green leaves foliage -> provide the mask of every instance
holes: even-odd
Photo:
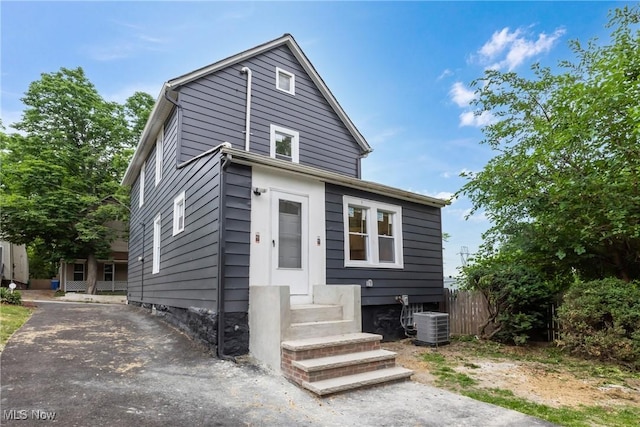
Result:
[[[563,304],[557,312],[562,329],[561,338],[557,343],[576,354],[626,364],[636,369],[640,369],[640,282],[628,282],[613,278],[574,284],[565,295]]]
[[[90,254],[107,256],[111,242],[118,236],[111,226],[114,221],[128,221],[126,193],[119,183],[154,102],[148,94],[136,93],[124,105],[104,100],[80,68],[72,69],[62,68],[56,72],[42,74],[40,79],[31,83],[22,100],[25,106],[22,120],[13,126],[22,133],[7,134],[0,132],[0,222],[0,238],[16,243],[25,243],[37,249],[41,259],[86,257]]]
[[[610,42],[602,45],[592,41],[585,46],[574,40],[571,45],[576,58],[562,63],[560,74],[534,64],[532,68],[533,78],[529,79],[512,72],[489,70],[475,82],[477,113],[490,112],[496,120],[483,129],[485,143],[497,153],[481,172],[471,176],[459,193],[467,195],[473,203],[475,210],[484,209],[494,225],[486,235],[485,253],[492,254],[496,248],[514,239],[523,228],[536,248],[535,256],[548,262],[544,268],[574,269],[584,278],[598,278],[614,275],[626,280],[640,277],[640,116],[640,32],[637,26],[640,6],[613,11],[609,26],[612,30]]]

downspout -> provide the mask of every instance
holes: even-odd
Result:
[[[181,151],[182,143],[181,145],[182,127],[182,115],[183,110],[181,105],[177,102],[171,99],[168,95],[169,88],[164,91],[164,98],[170,103],[176,107],[177,111],[177,138],[176,145],[176,165],[178,165],[180,161],[181,155]]]
[[[144,270],[145,264],[144,266],[145,256],[145,234],[146,230],[145,229],[145,224],[143,220],[142,225],[142,256],[139,257],[139,261],[141,262],[141,294],[140,296],[141,304],[144,304]]]
[[[226,249],[226,233],[225,229],[226,215],[226,202],[225,173],[231,160],[231,155],[227,154],[222,156],[222,164],[220,170],[220,181],[219,208],[218,233],[219,239],[218,262],[218,285],[217,294],[218,316],[217,345],[217,355],[219,359],[236,361],[235,357],[224,354],[225,306],[225,285],[224,287],[225,277]]]
[[[252,79],[252,71],[246,66],[241,69],[241,73],[247,73],[246,105],[245,126],[244,134],[245,132],[245,151],[250,151],[250,140],[251,106],[251,101]]]

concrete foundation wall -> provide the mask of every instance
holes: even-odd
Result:
[[[215,354],[217,353],[218,335],[218,314],[210,310],[194,307],[186,309],[161,305],[141,304],[137,302],[130,302],[130,304],[144,308],[185,333],[208,348]],[[249,329],[247,313],[225,313],[224,353],[231,356],[247,354],[249,350]]]
[[[251,331],[249,345],[251,355],[269,368],[280,373],[280,344],[290,323],[290,301],[289,286],[251,286],[249,300],[249,326]]]
[[[378,334],[383,336],[383,341],[392,341],[406,338],[405,333],[401,325],[400,320],[402,305],[398,303],[393,305],[367,306],[362,307],[362,331],[365,332]],[[423,304],[423,311],[437,311],[438,304]]]

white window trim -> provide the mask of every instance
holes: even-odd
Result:
[[[185,193],[184,191],[174,199],[173,212],[173,236],[178,234],[183,231],[184,231],[186,219],[186,206]],[[180,228],[179,215],[179,205],[182,201],[182,225]]]
[[[146,164],[146,160],[142,165],[140,171],[140,179],[139,200],[139,207],[142,207],[144,203],[145,178]]]
[[[292,137],[291,158],[293,163],[299,163],[299,132],[288,129],[277,125],[271,124],[270,127],[270,157],[276,158],[276,133],[281,133],[289,135]]]
[[[280,91],[287,93],[291,95],[295,95],[295,75],[292,73],[278,67],[276,67],[276,88]],[[280,87],[280,75],[283,74],[289,77],[290,79],[290,90],[286,90]]]
[[[160,259],[161,237],[161,215],[159,214],[154,218],[153,235],[153,244],[152,251],[153,249],[152,264],[152,274],[159,273],[160,267]]]
[[[343,196],[343,215],[344,237],[344,263],[345,267],[368,267],[381,268],[400,269],[404,268],[403,257],[402,211],[403,207],[365,199],[348,196]],[[369,257],[366,261],[354,260],[349,260],[349,206],[364,208],[366,212],[368,228],[367,233],[369,237],[367,250]],[[394,243],[395,263],[383,262],[379,261],[378,233],[377,224],[377,212],[378,210],[394,214],[395,223],[394,230]]]
[[[163,166],[163,159],[164,149],[163,145],[164,137],[164,130],[165,129],[161,128],[156,139],[156,145],[155,168],[155,186],[158,185],[162,178]]]

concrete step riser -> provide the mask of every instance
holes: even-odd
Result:
[[[343,320],[343,315],[342,306],[335,305],[337,306],[327,306],[303,308],[291,308],[291,323],[307,323],[311,322],[334,321]]]
[[[316,349],[299,351],[284,349],[282,349],[282,356],[283,362],[286,360],[305,360],[340,355],[369,351],[378,350],[380,349],[380,341],[369,341],[371,342],[352,343],[348,343]]]
[[[324,396],[335,393],[387,383],[402,381],[409,379],[412,374],[412,371],[399,367],[384,369],[348,376],[335,378],[314,382],[303,382],[301,386],[320,396]]]
[[[361,325],[357,324],[355,321],[344,321],[333,321],[313,323],[292,323],[287,332],[287,340],[294,340],[343,334],[360,332]]]

